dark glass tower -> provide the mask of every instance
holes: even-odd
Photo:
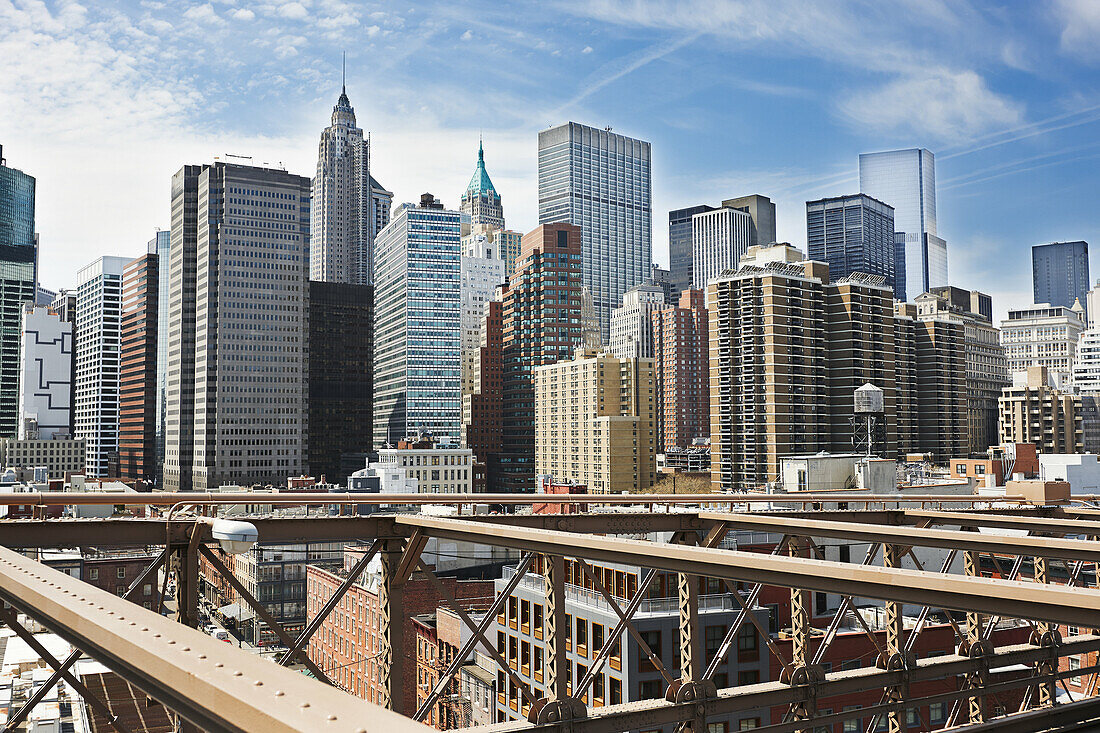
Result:
[[[15,437],[18,426],[18,391],[20,367],[21,317],[23,302],[35,300],[37,249],[34,231],[35,213],[35,179],[19,170],[8,167],[0,146],[0,437]]]
[[[1034,300],[1036,304],[1046,303],[1056,306],[1072,307],[1075,300],[1079,300],[1082,306],[1087,308],[1086,297],[1090,284],[1088,250],[1088,244],[1084,240],[1036,245],[1032,247],[1033,269],[1033,286]]]

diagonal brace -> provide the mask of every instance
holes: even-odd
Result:
[[[233,573],[228,569],[217,555],[203,544],[198,544],[199,550],[215,568],[260,617],[269,628],[277,634],[282,642],[289,648],[293,646],[295,642],[277,621],[273,618],[264,605],[258,602],[255,598]],[[317,678],[331,685],[332,683],[325,673],[307,656],[298,651],[298,658]]]

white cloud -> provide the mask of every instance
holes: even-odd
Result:
[[[1058,0],[1055,5],[1056,13],[1063,25],[1061,36],[1061,48],[1064,52],[1089,62],[1100,62],[1100,4],[1094,0]]]
[[[190,7],[182,14],[186,18],[198,22],[213,24],[219,24],[225,22],[216,12],[212,5],[208,4]]]
[[[1018,124],[1024,118],[1022,105],[989,89],[982,77],[972,71],[955,71],[947,69],[929,69],[924,72],[907,75],[873,89],[851,93],[838,103],[838,110],[858,129],[871,128],[877,132],[906,133],[947,141],[970,137],[1001,127]]]
[[[245,21],[250,21],[255,18],[255,14],[252,10],[245,8],[232,10],[230,13],[235,19]]]
[[[586,46],[582,49],[581,53],[584,54],[589,54],[593,52],[593,48],[590,46]]]
[[[465,41],[469,41],[473,39],[472,31],[468,29],[460,36],[460,40]]]
[[[309,13],[305,6],[298,2],[291,2],[281,6],[278,10],[279,15],[285,18],[299,20],[307,18]]]
[[[380,33],[381,29],[378,25],[370,25],[365,30],[368,37],[375,37]]]

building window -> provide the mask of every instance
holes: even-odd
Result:
[[[1081,670],[1081,656],[1070,656],[1068,659],[1068,669],[1072,672]],[[1074,675],[1069,678],[1069,684],[1076,686],[1081,686],[1082,682],[1081,676],[1079,675]]]
[[[663,697],[663,691],[661,687],[661,680],[644,680],[639,683],[639,699],[658,699]]]
[[[126,572],[124,567],[119,567],[116,571],[116,577],[123,580],[126,576]]]
[[[760,680],[760,675],[759,670],[742,670],[738,672],[738,686],[747,685],[758,684]]]
[[[960,475],[967,475],[967,469],[966,464],[962,463],[958,463],[960,464],[956,464],[956,473]]]
[[[97,568],[89,569],[89,580],[99,580],[99,571]]]
[[[608,688],[609,692],[608,701],[610,705],[622,704],[622,685],[621,680],[612,676],[608,676]]]
[[[728,628],[724,625],[709,625],[705,627],[705,656],[706,664],[710,664],[718,653]]]

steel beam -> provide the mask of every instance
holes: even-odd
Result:
[[[581,555],[592,561],[617,562],[746,582],[877,599],[963,611],[969,611],[1100,628],[1100,592],[1060,586],[1041,588],[1032,583],[952,576],[914,570],[854,566],[848,563],[676,545],[662,545],[657,553],[652,542],[512,527],[490,526],[461,520],[414,515],[396,516],[395,522],[411,531],[419,527],[435,537],[476,542],[552,554]]]
[[[1068,560],[1100,561],[1100,542],[1043,537],[1020,537],[938,529],[927,529],[905,526],[886,526],[843,521],[827,521],[789,517],[778,514],[735,514],[700,512],[700,519],[726,522],[731,529],[744,529],[765,532],[785,532],[813,537],[828,537],[863,542],[881,543],[950,549],[972,549],[983,552],[1018,555],[1030,555]],[[1055,521],[1032,517],[1022,518],[1034,526]]]
[[[360,733],[367,728],[384,729],[391,733],[432,730],[426,727],[220,641],[23,556],[0,547],[0,599],[44,625],[198,727],[231,733],[318,733]]]
[[[572,722],[573,733],[611,733],[628,730],[648,730],[692,720],[701,704],[708,719],[734,715],[752,710],[791,705],[804,701],[811,692],[808,686],[792,686],[779,681],[719,689],[717,698],[681,703],[647,700],[594,709],[586,720]],[[830,673],[815,687],[818,700],[876,690],[902,684],[906,674],[911,684],[939,680],[952,680],[977,668],[980,660],[957,656],[944,656],[919,660],[909,672],[865,668]],[[1053,651],[1023,644],[1003,648],[988,661],[997,667],[1021,664],[1029,665]],[[561,733],[567,728],[552,724],[531,726],[523,720],[468,729],[468,733]],[[1083,654],[1100,648],[1100,636],[1084,636],[1066,640],[1065,646],[1056,653],[1063,655]],[[806,722],[790,723],[786,730],[806,727]],[[865,710],[851,711],[849,717],[867,715]],[[1030,684],[1032,677],[1017,680],[1018,685]],[[963,690],[952,693],[961,697],[969,693]]]
[[[401,713],[413,712],[403,710],[405,650],[404,578],[396,574],[405,548],[404,540],[386,540],[381,553],[381,581],[379,585],[379,640],[380,644],[379,663],[381,693],[379,703],[389,709]]]
[[[939,525],[954,525],[968,527],[980,527],[1013,529],[1060,534],[1100,536],[1100,520],[1090,519],[1078,519],[1071,516],[1050,516],[1016,515],[975,511],[941,511],[908,509],[903,511],[905,517],[912,521],[928,519]],[[989,538],[986,534],[982,539]]]

